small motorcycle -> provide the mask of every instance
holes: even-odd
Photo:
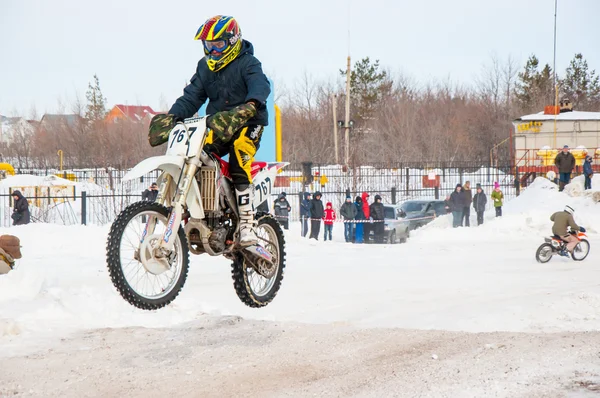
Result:
[[[536,260],[541,263],[547,263],[555,255],[561,255],[561,253],[568,253],[566,247],[567,244],[564,240],[557,236],[550,237],[544,237],[545,243],[539,246],[536,252]],[[587,257],[590,251],[590,245],[586,234],[582,232],[578,232],[570,231],[569,233],[577,238],[578,242],[571,254],[571,258],[575,261],[582,261]]]
[[[243,246],[239,244],[239,214],[237,201],[227,162],[203,150],[207,136],[206,117],[196,117],[179,122],[170,132],[165,155],[148,158],[138,164],[124,176],[123,181],[136,179],[156,169],[163,171],[158,179],[159,191],[156,202],[142,201],[131,204],[121,212],[111,226],[107,243],[107,266],[113,283],[124,299],[136,307],[147,310],[162,308],[174,300],[181,290],[187,277],[189,265],[189,253],[224,257],[232,261],[231,270],[234,288],[241,301],[248,306],[256,308],[265,306],[273,300],[281,285],[285,263],[285,246],[284,235],[278,222],[268,214],[257,212],[255,219],[255,231],[259,241],[257,245]],[[255,190],[249,199],[256,209],[271,196],[277,173],[288,163],[255,162],[250,166]]]

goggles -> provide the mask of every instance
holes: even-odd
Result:
[[[209,41],[207,40],[203,42],[205,48],[208,53],[210,53],[214,51],[217,52],[223,52],[228,46],[227,41],[223,40],[219,40]]]

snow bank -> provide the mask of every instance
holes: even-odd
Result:
[[[0,181],[0,189],[4,188],[19,187],[44,186],[44,187],[53,186],[73,186],[77,184],[75,182],[52,175],[43,176],[27,175],[17,175],[13,176],[8,176],[4,179]]]
[[[554,212],[563,210],[565,206],[569,205],[575,209],[575,219],[578,224],[585,226],[590,233],[600,232],[600,204],[593,197],[593,191],[583,191],[583,180],[578,177],[565,188],[565,192],[558,192],[557,185],[543,177],[539,177],[517,197],[506,202],[503,207],[503,217],[496,219],[494,210],[486,210],[484,224],[477,228],[461,228],[455,229],[449,234],[447,229],[452,228],[452,215],[447,215],[440,217],[424,227],[414,232],[413,236],[417,239],[426,240],[434,238],[457,240],[486,241],[492,236],[499,240],[509,237],[519,236],[524,237],[534,236],[538,238],[550,234],[552,222],[548,219]],[[470,221],[472,227],[476,225],[476,215],[472,209]],[[600,178],[596,178],[595,181],[600,188]]]

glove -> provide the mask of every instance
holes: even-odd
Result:
[[[151,121],[149,127],[149,132],[148,139],[151,146],[154,147],[162,144],[168,141],[170,131],[174,128],[177,123],[184,120],[177,116],[170,114],[160,114],[154,116]]]
[[[254,101],[249,102],[236,107],[229,111],[222,111],[208,117],[207,120],[207,126],[213,131],[213,138],[217,138],[224,142],[228,142],[238,130],[242,128],[250,119],[256,115],[257,109]]]
[[[586,231],[586,229],[585,228],[580,226],[579,229],[579,231],[585,233]]]

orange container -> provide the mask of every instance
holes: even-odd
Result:
[[[560,107],[558,106],[549,105],[544,107],[544,114],[549,115],[556,115],[560,113]]]

